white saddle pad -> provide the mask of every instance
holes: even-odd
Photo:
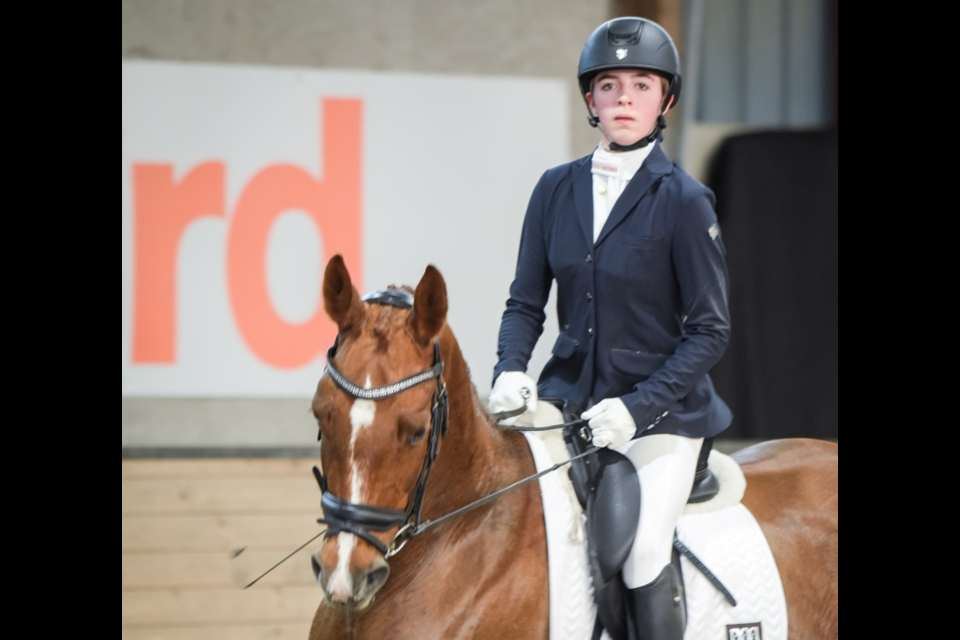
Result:
[[[688,619],[684,639],[765,640],[787,640],[787,621],[785,600],[781,581],[774,559],[764,535],[753,515],[740,503],[746,483],[738,465],[727,456],[712,450],[709,461],[710,466],[721,482],[722,492],[710,502],[687,506],[677,525],[677,536],[711,571],[733,595],[737,602],[735,608],[685,556],[681,559],[687,603]]]
[[[750,512],[739,503],[746,483],[738,465],[730,458],[715,451],[710,455],[710,466],[721,482],[722,492],[708,503],[687,506],[678,524],[678,537],[720,580],[738,601],[733,607],[693,564],[684,557],[681,561],[686,592],[688,619],[684,640],[767,640],[787,640],[786,606],[781,582],[772,554],[760,528]],[[583,531],[583,515],[564,467],[540,479],[547,538],[550,582],[550,640],[590,640],[596,615]],[[559,431],[526,434],[538,472],[569,457]],[[543,426],[563,421],[559,415],[541,416],[539,410],[534,422]]]

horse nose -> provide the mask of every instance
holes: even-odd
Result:
[[[385,583],[389,575],[389,564],[378,554],[367,566],[346,568],[325,564],[322,560],[322,551],[311,556],[311,565],[319,586],[329,602],[358,609],[368,606],[375,595]]]

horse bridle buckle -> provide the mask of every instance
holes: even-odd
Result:
[[[408,522],[400,528],[389,545],[387,553],[384,555],[385,559],[389,559],[400,551],[406,544],[409,540],[408,532],[412,530],[416,524],[412,522]],[[396,544],[399,539],[400,541],[399,545]]]

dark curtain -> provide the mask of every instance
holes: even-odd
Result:
[[[717,210],[727,251],[729,272],[732,337],[726,354],[711,373],[718,391],[734,412],[734,424],[720,437],[764,439],[786,437],[838,438],[838,129],[829,131],[756,133],[733,137],[722,143],[710,171],[709,185],[717,193]]]

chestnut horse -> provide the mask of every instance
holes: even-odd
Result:
[[[411,308],[362,302],[340,257],[336,256],[327,265],[323,286],[324,308],[340,330],[331,358],[336,382],[329,368],[319,382],[312,407],[321,431],[321,458],[327,489],[343,510],[408,512],[433,441],[438,451],[423,492],[422,519],[434,520],[536,472],[526,441],[518,432],[499,427],[480,402],[454,335],[446,323],[447,297],[441,273],[429,265],[416,289]],[[400,525],[365,530],[360,534],[343,529],[327,538],[312,559],[325,597],[313,619],[310,640],[337,638],[410,639],[471,638],[481,640],[547,639],[549,610],[546,539],[539,489],[535,481],[412,539],[397,552],[392,546]],[[838,638],[838,446],[810,440],[768,442],[738,454],[749,484],[743,500],[765,531],[783,577],[791,639]],[[436,364],[434,344],[438,344],[443,374],[383,398],[359,399],[363,388],[374,390],[428,371]],[[449,398],[449,431],[431,440],[431,431],[440,428],[434,410],[441,378]]]

